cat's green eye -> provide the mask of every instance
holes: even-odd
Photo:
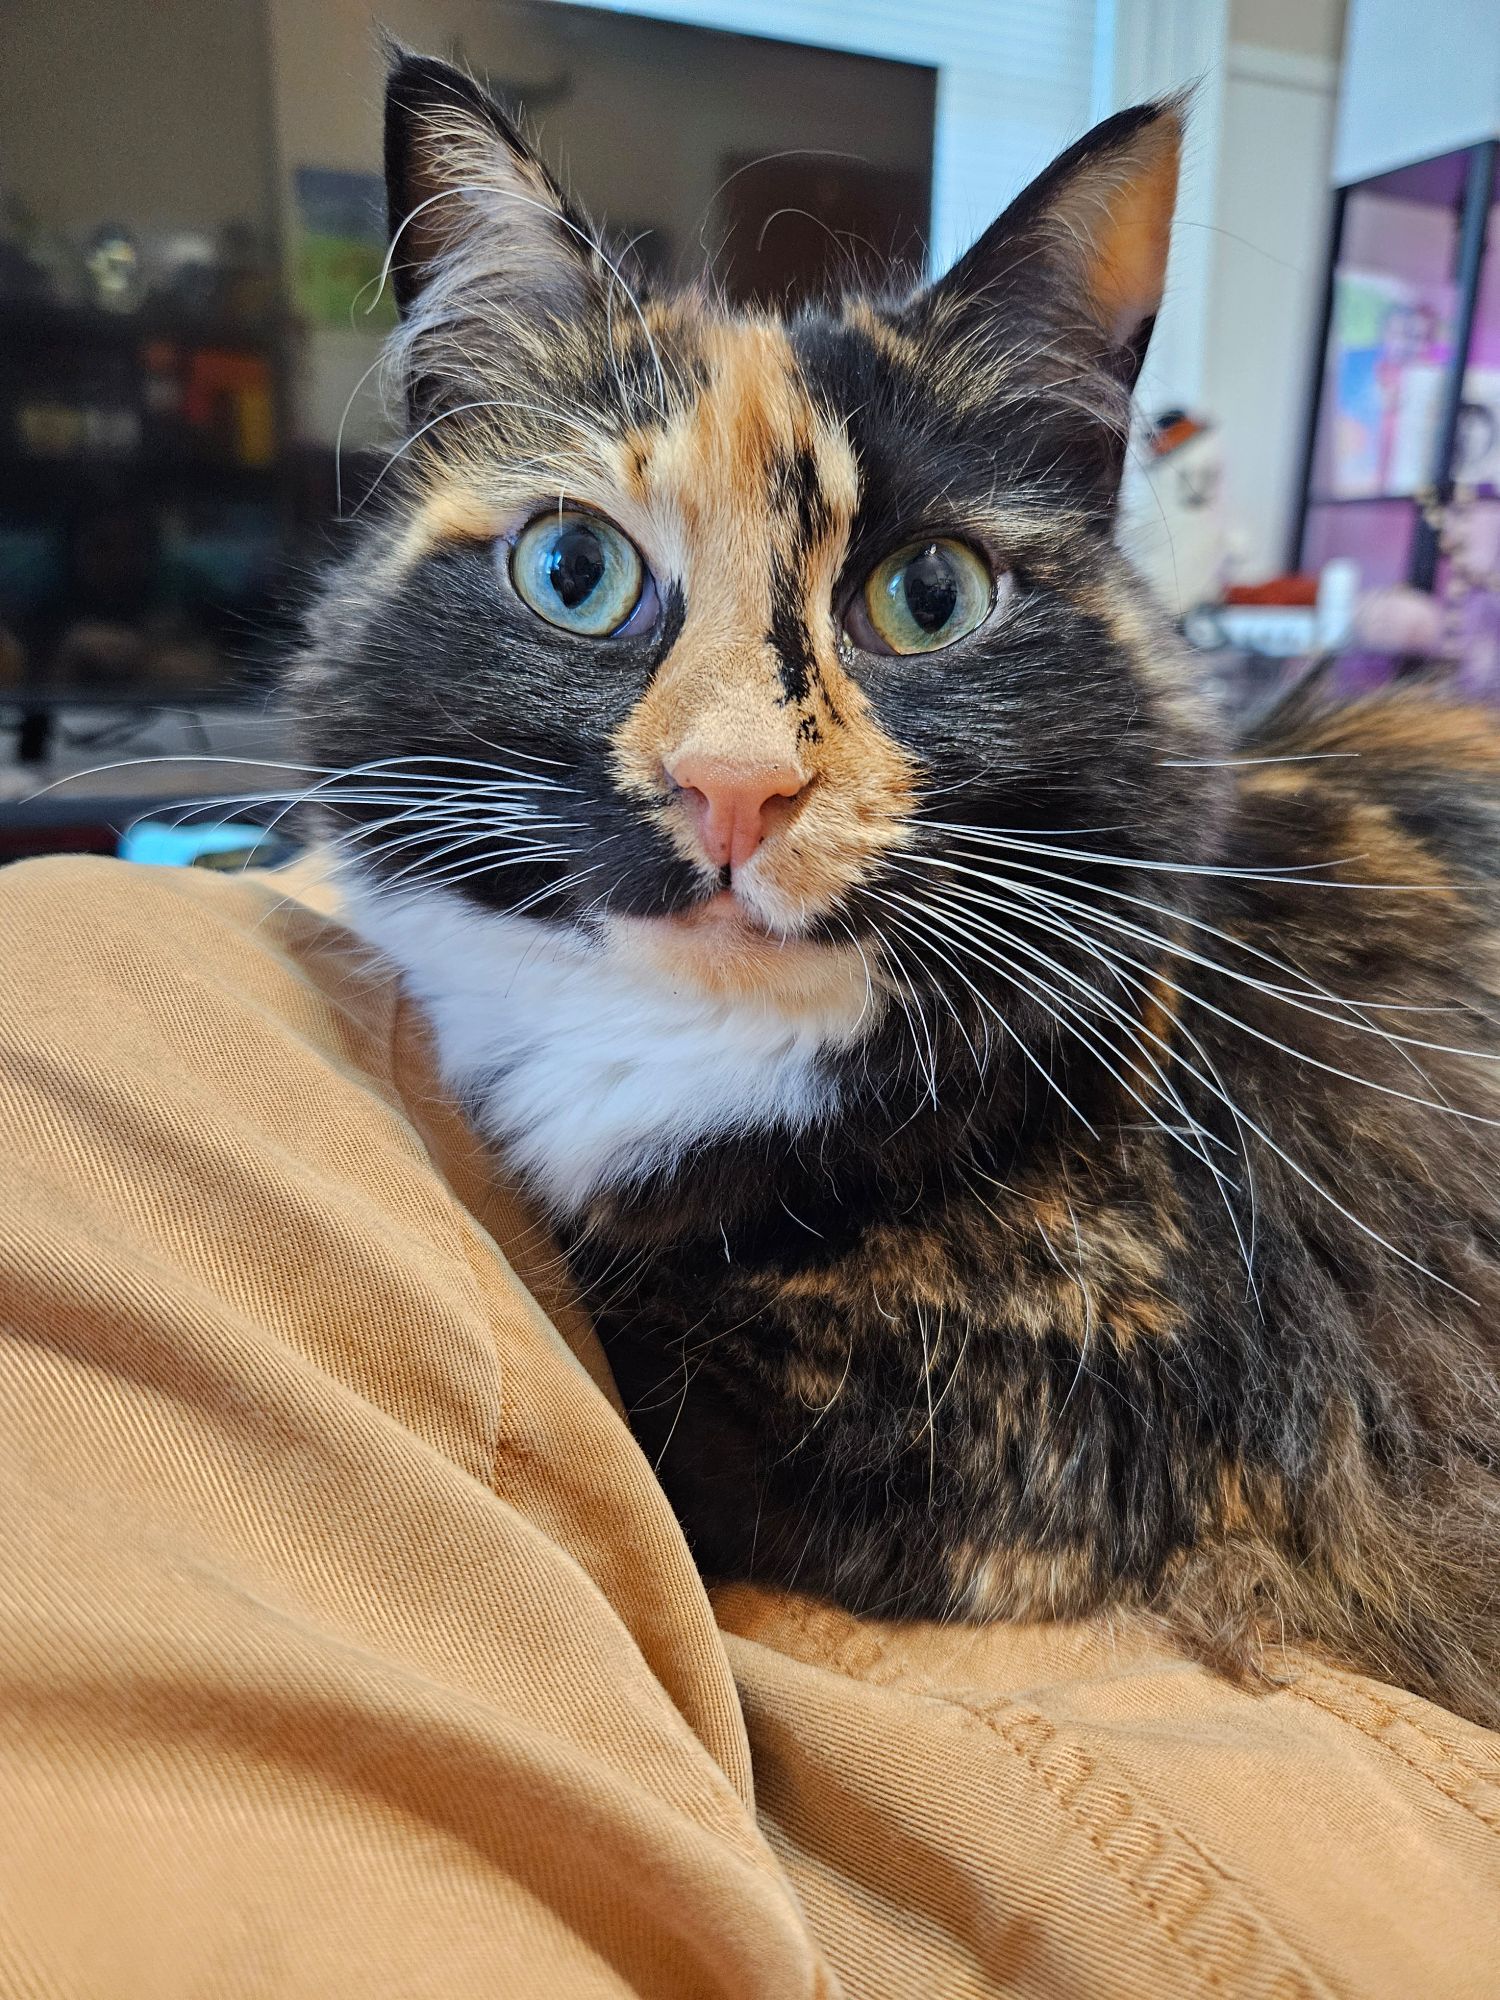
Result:
[[[878,564],[851,605],[846,621],[851,638],[865,650],[901,655],[941,650],[975,630],[987,618],[996,598],[996,582],[989,568],[974,551],[951,539],[928,539],[905,546]]]
[[[510,558],[510,578],[518,596],[542,619],[565,630],[594,638],[613,635],[629,624],[642,599],[647,573],[638,551],[620,530],[593,513],[554,511],[531,522],[516,539]]]

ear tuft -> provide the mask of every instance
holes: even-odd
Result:
[[[1083,298],[1112,348],[1144,348],[1144,339],[1161,306],[1178,184],[1183,126],[1180,106],[1166,103],[1120,114],[1126,130],[1104,140],[1096,166],[1074,172],[1059,189],[1051,214],[1053,226],[1067,231],[1078,242]]]

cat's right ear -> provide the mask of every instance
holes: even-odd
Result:
[[[390,238],[390,278],[405,330],[409,398],[415,413],[473,390],[474,362],[509,329],[522,336],[542,321],[572,321],[597,295],[600,266],[591,232],[510,118],[476,82],[446,63],[390,46],[385,108],[385,169]]]
[[[1168,99],[1120,112],[1094,128],[1024,190],[949,271],[907,305],[897,324],[928,348],[934,379],[978,421],[984,411],[1012,409],[1016,394],[1035,391],[1036,411],[1026,444],[1036,461],[1073,480],[1091,497],[1112,505],[1121,475],[1130,420],[1130,400],[1163,295],[1183,135],[1184,101]]]

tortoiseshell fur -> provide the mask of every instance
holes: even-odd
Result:
[[[763,730],[795,743],[810,783],[745,891],[791,967],[828,963],[870,975],[870,1019],[854,1046],[828,1052],[829,1105],[810,1126],[717,1132],[638,1177],[614,1176],[557,1221],[632,1414],[707,1574],[789,1583],[881,1616],[1064,1618],[1119,1604],[1163,1617],[1205,1658],[1275,1673],[1285,1639],[1500,1724],[1500,1151],[1492,1010],[1500,987],[1500,729],[1424,686],[1337,708],[1310,687],[1246,740],[1228,742],[1177,642],[1112,544],[1123,429],[1150,314],[1084,306],[1131,252],[1113,241],[1091,281],[1078,262],[1079,223],[1160,176],[1171,107],[1122,114],[1062,159],[937,287],[906,300],[852,299],[782,317],[731,312],[704,289],[636,302],[511,127],[464,78],[408,57],[395,70],[388,130],[394,221],[462,202],[465,219],[396,238],[412,441],[392,471],[384,516],[318,607],[302,680],[307,736],[319,761],[352,771],[404,759],[410,810],[331,793],[361,882],[376,899],[452,879],[452,825],[422,803],[452,757],[565,776],[568,855],[519,848],[451,889],[474,916],[517,912],[588,939],[616,920],[680,917],[724,884],[691,845],[661,761],[688,721],[737,742]],[[512,521],[563,494],[608,514],[655,557],[663,605],[652,631],[603,645],[540,624],[496,583],[495,544]],[[941,656],[857,657],[838,631],[838,608],[883,554],[926,533],[965,539],[1015,578],[995,627]],[[774,953],[753,974],[778,1005]]]

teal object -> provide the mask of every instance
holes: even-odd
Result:
[[[264,844],[266,866],[275,861],[280,845],[265,827],[252,823],[220,822],[186,826],[143,819],[133,824],[121,837],[118,852],[121,859],[157,866],[191,867],[202,855],[224,853]]]

